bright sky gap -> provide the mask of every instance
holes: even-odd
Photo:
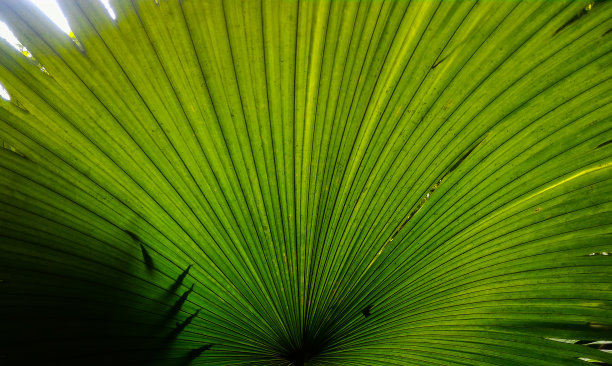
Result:
[[[33,3],[44,13],[66,34],[70,34],[71,30],[67,21],[56,0],[28,0]],[[21,43],[19,41],[4,22],[0,22],[0,38],[4,39],[17,49],[19,49],[17,45]],[[116,15],[110,5],[109,0],[100,0],[107,10],[111,19],[116,19]],[[9,94],[2,84],[0,82],[0,98],[7,100],[11,100]]]

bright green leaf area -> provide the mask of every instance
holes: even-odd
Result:
[[[602,352],[612,341],[612,214],[612,2],[557,1],[157,0],[110,1],[117,18],[113,21],[100,1],[59,1],[73,32],[69,37],[28,1],[1,0],[0,15],[32,57],[0,41],[0,80],[12,99],[0,101],[0,358],[1,365],[560,365],[612,364],[612,353]]]

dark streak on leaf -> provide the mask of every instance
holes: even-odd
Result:
[[[584,8],[576,15],[569,20],[556,30],[553,36],[557,35],[560,32],[565,28],[578,20],[591,11],[593,7],[597,2],[598,1],[595,2],[590,4]]]
[[[139,242],[140,242],[140,240],[138,236],[132,232],[128,230],[124,230],[124,232],[130,236],[134,241]]]
[[[437,189],[442,180],[440,180],[435,184],[433,185],[429,191],[430,192],[427,197],[423,197],[415,209],[412,211],[410,213],[393,234],[390,239],[393,240],[397,235],[406,225],[410,220],[424,205],[427,201],[429,197],[429,195]]]
[[[177,278],[176,280],[170,288],[169,291],[172,293],[176,292],[181,285],[185,278],[187,276],[192,265],[189,265]]]
[[[198,310],[193,314],[186,318],[183,322],[179,323],[177,323],[177,327],[167,336],[166,341],[170,341],[174,339],[192,322],[194,318],[198,316],[200,309],[196,309]]]
[[[597,149],[612,143],[612,140],[609,140],[607,141],[603,143],[602,143],[595,148]]]
[[[448,172],[445,176],[451,173],[458,168],[458,167],[474,150],[479,144],[480,146],[480,142],[473,147],[465,154],[452,166],[451,167]]]
[[[0,146],[0,148],[2,148],[9,152],[29,161],[30,161],[30,159],[22,153],[18,151],[12,150],[10,147]]]
[[[213,344],[207,344],[209,345],[204,345],[196,349],[194,349],[190,351],[189,352],[185,358],[183,363],[180,365],[185,366],[186,366],[190,364],[194,359],[198,357],[204,352],[210,349],[215,345]]]
[[[372,305],[367,305],[362,311],[362,313],[366,318],[370,316],[371,314]]]
[[[29,110],[22,104],[19,100],[15,99],[15,97],[11,95],[12,99],[11,98],[11,103],[16,107],[22,112],[28,114],[30,114]]]
[[[190,288],[180,297],[172,307],[168,315],[170,317],[174,315],[180,310],[190,294],[193,292],[194,285],[192,284]]]
[[[478,146],[485,140],[483,138],[462,156],[448,171],[445,175],[434,184],[433,184],[429,190],[429,194],[425,197],[423,197],[417,206],[404,220],[391,236],[390,240],[393,240],[397,235],[405,226],[410,220],[425,204],[429,198],[431,194],[437,190],[444,179],[460,165],[475,149]]]
[[[143,260],[147,269],[150,273],[154,268],[154,263],[152,258],[138,236],[134,233],[128,230],[122,230],[128,235],[129,235],[132,240],[140,244],[140,248],[142,253]]]
[[[154,269],[154,265],[152,257],[150,255],[142,243],[140,243],[140,246],[144,262],[146,267],[148,271],[152,271]]]
[[[430,68],[433,69],[434,69],[441,63],[446,59],[444,58],[442,59],[441,59],[434,63],[434,65]]]

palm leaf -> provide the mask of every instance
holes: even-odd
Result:
[[[607,346],[612,326],[612,244],[612,4],[607,2],[553,1],[220,1],[174,0],[110,1],[117,19],[111,19],[100,2],[59,1],[74,34],[68,37],[28,1],[0,1],[0,16],[33,57],[27,57],[4,41],[0,42],[0,81],[10,93],[10,101],[0,100],[0,302],[3,339],[0,357],[10,364],[322,365],[561,365],[612,362],[612,355],[596,348]]]

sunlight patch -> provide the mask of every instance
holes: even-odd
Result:
[[[4,86],[0,83],[0,98],[2,98],[4,100],[9,101],[11,100],[10,95]]]
[[[10,29],[4,22],[0,22],[0,37],[6,40],[10,45],[16,49],[25,56],[32,59],[32,55],[26,47],[18,40],[14,34]]]
[[[109,0],[100,0],[108,12],[109,16],[114,20],[116,19],[116,15],[113,9],[110,4]]]
[[[58,26],[64,33],[68,34],[72,33],[70,28],[67,20],[58,4],[56,0],[29,0],[34,4]]]
[[[15,49],[20,50],[20,48],[21,44],[13,33],[9,28],[6,23],[2,22],[0,22],[0,38],[2,38],[6,40],[9,44],[15,48]]]

